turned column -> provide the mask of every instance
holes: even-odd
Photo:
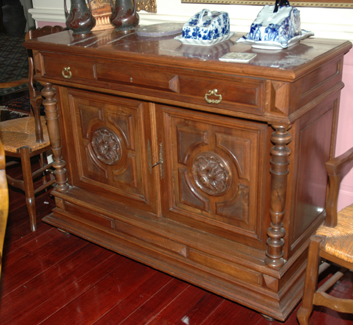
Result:
[[[54,97],[56,92],[51,83],[45,82],[44,84],[44,88],[41,93],[45,99],[43,103],[45,107],[45,112],[52,152],[53,152],[54,160],[53,166],[55,169],[54,173],[57,185],[56,186],[56,191],[63,192],[69,188],[67,181],[66,171],[65,167],[66,163],[62,158],[62,151],[60,134],[59,123],[59,117],[58,110],[57,101]]]
[[[272,268],[280,268],[284,263],[283,255],[284,255],[283,249],[284,243],[285,230],[282,223],[285,212],[286,193],[289,158],[291,152],[287,145],[291,140],[291,135],[287,131],[290,126],[276,125],[272,125],[275,130],[271,136],[271,140],[274,144],[271,150],[271,167],[270,171],[271,175],[271,193],[270,208],[271,224],[267,231],[269,237],[267,241],[267,249],[265,261],[266,265]]]

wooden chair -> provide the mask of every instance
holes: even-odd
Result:
[[[7,179],[9,185],[24,191],[30,219],[30,226],[32,231],[36,231],[36,217],[35,194],[51,186],[54,182],[54,176],[48,180],[44,175],[47,170],[51,168],[52,164],[48,164],[45,153],[50,149],[50,142],[45,120],[44,116],[40,116],[40,109],[43,99],[39,91],[34,84],[34,69],[33,56],[30,51],[28,54],[29,66],[29,74],[27,79],[22,79],[18,81],[9,82],[0,84],[0,88],[5,88],[12,87],[24,82],[28,83],[31,111],[30,116],[0,122],[0,138],[3,143],[6,157],[14,157],[20,160],[23,178],[19,180],[11,177],[7,174]],[[48,26],[34,30],[30,30],[26,35],[26,40],[58,32],[64,29],[60,26]],[[34,156],[39,156],[39,168],[33,171],[32,164]],[[43,181],[40,186],[34,189],[34,180],[42,176]],[[13,159],[12,161],[8,161],[7,167],[19,162]]]
[[[0,276],[1,276],[3,248],[7,222],[9,205],[8,189],[7,184],[5,168],[5,154],[3,146],[0,140]]]
[[[329,190],[326,202],[326,219],[316,232],[310,239],[307,269],[302,304],[297,314],[298,320],[301,325],[309,324],[309,320],[314,305],[324,306],[333,310],[340,312],[353,314],[353,300],[337,298],[331,296],[325,292],[331,287],[344,275],[347,270],[353,270],[353,204],[345,208],[337,213],[337,201],[340,183],[341,180],[353,166],[353,147],[344,154],[327,162],[326,167],[329,178]],[[317,289],[318,275],[318,271],[321,258],[338,265],[343,268],[326,281],[321,287]],[[324,263],[320,266],[324,267]]]

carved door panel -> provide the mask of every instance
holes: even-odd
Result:
[[[242,239],[251,237],[257,241],[261,238],[262,231],[263,195],[262,190],[265,182],[263,178],[264,158],[268,128],[265,124],[239,120],[233,118],[219,117],[209,114],[159,106],[160,111],[158,115],[163,129],[159,129],[159,138],[163,138],[164,171],[162,182],[162,193],[164,193],[163,208],[164,216],[200,229],[233,238],[235,233],[239,234]]]
[[[134,100],[75,90],[68,90],[68,101],[70,108],[70,114],[65,117],[71,125],[72,139],[73,145],[69,145],[71,165],[74,162],[76,174],[72,175],[73,185],[88,190],[97,191],[108,198],[132,205],[137,208],[141,208],[147,211],[155,211],[155,190],[152,191],[154,183],[149,171],[147,158],[151,142],[151,138],[148,103]]]

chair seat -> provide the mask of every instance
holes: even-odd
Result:
[[[47,128],[46,123],[44,116],[41,116],[41,122],[43,130],[43,134],[44,142],[40,143],[36,142],[35,128],[34,117],[30,116],[31,117],[26,117],[20,118],[4,121],[0,123],[0,138],[3,144],[5,152],[11,152],[16,153],[18,148],[25,146],[28,146],[32,152],[38,150],[42,149],[50,145],[50,142]]]
[[[337,226],[332,228],[333,227],[327,227],[323,225],[320,226],[316,233],[317,235],[325,237],[321,244],[320,249],[331,255],[353,264],[353,204],[340,211],[337,215]]]

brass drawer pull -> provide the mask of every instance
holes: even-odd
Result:
[[[219,104],[222,100],[222,95],[216,93],[219,91],[216,89],[212,89],[214,90],[208,90],[210,91],[206,94],[205,95],[205,99],[207,103],[212,104]],[[208,97],[213,95],[215,96],[219,98],[217,99],[209,99]]]
[[[70,71],[70,67],[64,67],[62,71],[62,74],[65,79],[70,79],[72,76],[72,72]]]

